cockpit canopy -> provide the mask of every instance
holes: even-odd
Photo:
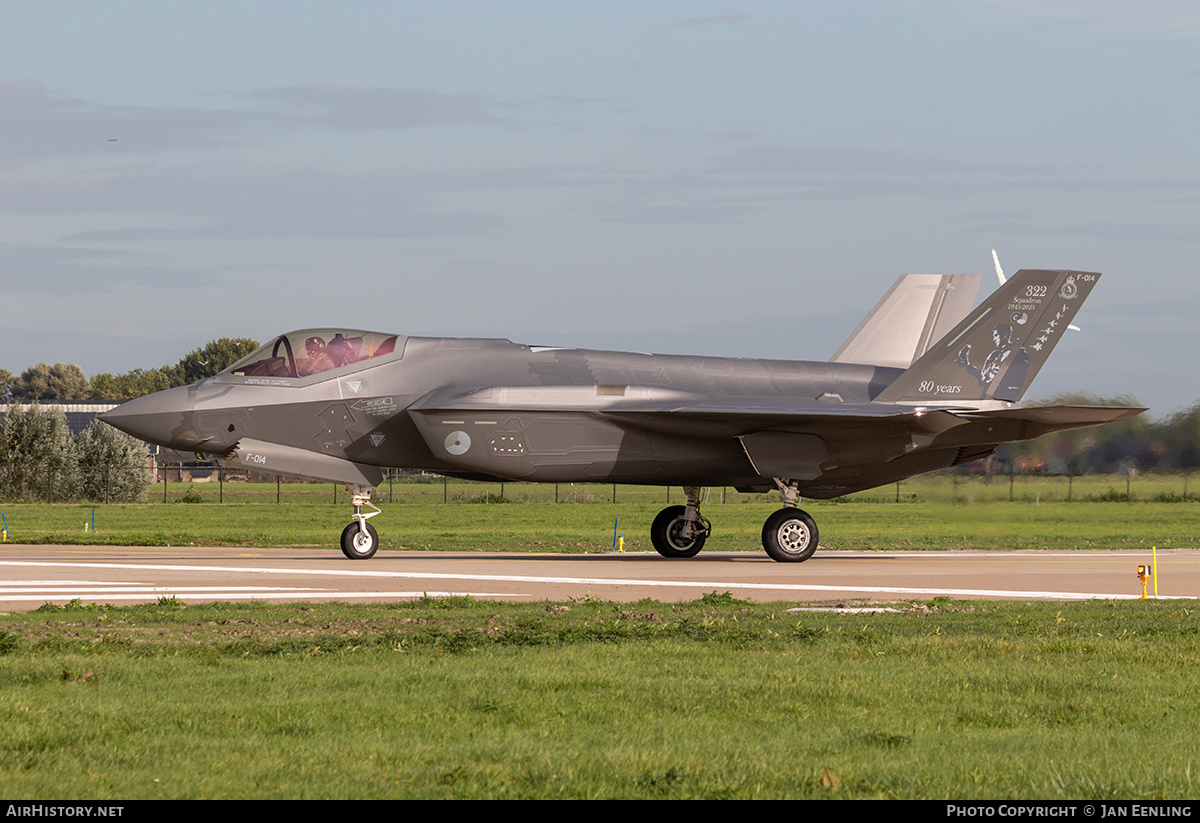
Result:
[[[310,329],[295,331],[279,336],[223,371],[227,374],[246,377],[302,378],[392,354],[397,350],[398,335],[347,329]]]

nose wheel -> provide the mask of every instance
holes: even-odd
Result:
[[[341,537],[341,547],[344,555],[351,560],[358,560],[369,559],[377,552],[379,544],[379,538],[375,528],[368,523],[351,522],[343,531]]]
[[[382,512],[370,502],[371,488],[359,487],[352,489],[354,513],[354,520],[343,530],[340,541],[343,554],[350,560],[364,560],[373,557],[379,548],[379,538],[375,529],[366,520]],[[368,506],[375,511],[363,514],[362,506]]]

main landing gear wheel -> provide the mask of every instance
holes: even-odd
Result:
[[[818,530],[814,520],[805,512],[796,508],[783,508],[775,512],[767,519],[762,532],[763,547],[771,558],[779,562],[802,562],[810,558],[818,547]]]
[[[687,522],[685,518],[686,506],[670,506],[661,511],[654,520],[651,527],[651,538],[654,548],[660,555],[670,558],[684,558],[693,557],[701,551],[707,537],[706,523],[700,522],[695,523],[693,532],[689,539],[682,538],[683,529]]]
[[[379,538],[377,532],[369,523],[354,521],[345,528],[341,536],[341,548],[345,556],[352,560],[365,560],[374,556],[379,546]]]

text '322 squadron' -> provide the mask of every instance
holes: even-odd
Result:
[[[828,363],[628,353],[520,345],[503,339],[428,338],[347,330],[303,330],[280,336],[214,377],[128,402],[102,415],[104,421],[140,438],[172,449],[218,455],[233,465],[348,485],[353,493],[353,519],[341,535],[341,548],[349,559],[369,559],[379,546],[370,491],[382,481],[382,466],[419,469],[465,479],[682,485],[688,503],[663,509],[650,526],[653,547],[664,557],[691,557],[701,550],[713,527],[699,512],[702,487],[733,486],[743,491],[779,491],[784,506],[765,520],[762,547],[777,561],[806,561],[818,547],[817,524],[797,506],[801,497],[830,498],[986,457],[998,444],[1126,419],[1145,409],[1101,406],[1020,407],[1020,399],[1101,275],[1097,273],[1023,269],[971,312],[980,275],[902,275]]]

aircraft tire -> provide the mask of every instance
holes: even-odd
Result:
[[[353,560],[364,560],[373,557],[379,548],[379,538],[377,532],[369,523],[365,523],[366,535],[362,534],[358,521],[353,521],[345,528],[341,536],[341,549],[347,558]]]
[[[651,538],[654,548],[660,555],[670,558],[682,558],[693,557],[701,551],[708,535],[702,533],[694,535],[691,541],[686,544],[678,537],[683,524],[686,506],[671,506],[662,510],[653,521],[651,528]]]
[[[763,547],[771,558],[779,562],[802,562],[810,558],[817,550],[819,533],[813,518],[805,512],[796,508],[783,508],[773,513],[767,520],[763,527],[762,536]]]

